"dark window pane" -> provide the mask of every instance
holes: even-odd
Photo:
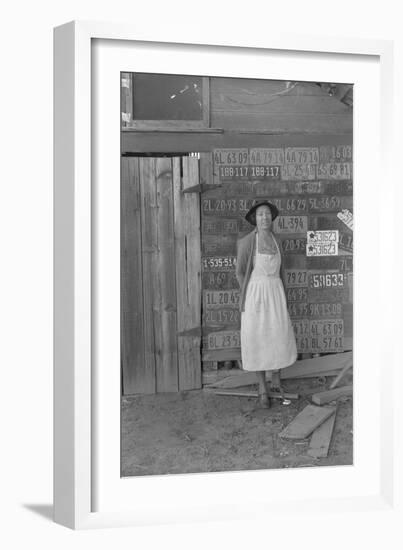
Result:
[[[133,75],[133,116],[134,120],[191,120],[198,121],[203,119],[202,104],[202,78],[190,76],[143,74],[137,73]]]

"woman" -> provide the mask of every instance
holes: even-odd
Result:
[[[241,345],[242,369],[249,371],[256,371],[259,384],[259,402],[262,407],[271,408],[265,380],[265,371],[272,371],[274,375],[280,369],[294,363],[297,357],[296,343],[293,329],[288,312],[283,284],[280,277],[281,259],[280,249],[272,232],[272,223],[278,215],[278,208],[265,199],[254,204],[245,217],[248,222],[255,226],[255,230],[243,237],[238,243],[236,274],[241,290],[240,297],[241,321]]]

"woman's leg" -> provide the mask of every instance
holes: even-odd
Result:
[[[259,385],[259,392],[258,390],[259,398],[258,396],[259,405],[264,408],[270,408],[270,400],[268,396],[266,383],[265,376],[265,371],[258,371],[256,372]]]
[[[265,371],[258,371],[256,372],[257,376],[259,385],[259,394],[267,393],[267,389],[265,377]]]

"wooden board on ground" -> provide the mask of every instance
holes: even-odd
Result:
[[[207,389],[207,393],[212,393],[216,395],[225,396],[250,397],[258,397],[258,391],[229,391],[223,390]],[[288,399],[292,399],[296,400],[299,399],[299,394],[295,393],[286,393],[272,392],[268,392],[268,396],[271,398]]]
[[[279,437],[286,439],[305,439],[330,416],[335,412],[335,407],[318,407],[314,405],[309,405],[301,411],[283,431],[279,433]]]
[[[320,375],[325,371],[327,371],[344,368],[346,364],[352,364],[353,360],[353,356],[352,352],[347,352],[343,353],[337,353],[310,359],[301,360],[296,362],[292,365],[281,370],[281,378],[283,379],[297,377],[306,374]]]
[[[317,393],[312,395],[312,401],[318,405],[322,405],[330,402],[337,399],[338,397],[347,396],[351,396],[353,391],[353,385],[345,386],[326,391]]]
[[[307,452],[308,455],[315,458],[322,458],[327,456],[331,440],[335,422],[336,416],[336,412],[335,412],[317,428],[315,430],[312,435],[308,451]]]

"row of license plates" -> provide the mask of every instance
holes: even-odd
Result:
[[[296,336],[297,348],[299,352],[308,351],[308,350],[322,352],[333,352],[342,351],[344,342],[343,327],[340,328],[340,321],[334,321],[332,324],[326,321],[312,325],[312,332],[301,334],[296,331]],[[208,335],[205,340],[205,347],[209,350],[218,350],[236,348],[240,348],[241,344],[239,330],[227,330],[223,331],[213,332]]]
[[[352,145],[338,145],[334,146],[306,147],[266,148],[248,148],[215,149],[213,155],[215,166],[252,165],[257,165],[268,166],[290,164],[317,164],[330,161],[343,162],[352,161],[353,155]]]
[[[339,163],[301,164],[288,164],[272,166],[244,166],[240,165],[228,166],[220,166],[217,173],[220,181],[255,180],[281,180],[285,181],[326,179],[331,180],[352,180],[353,170],[351,162],[341,162]]]

